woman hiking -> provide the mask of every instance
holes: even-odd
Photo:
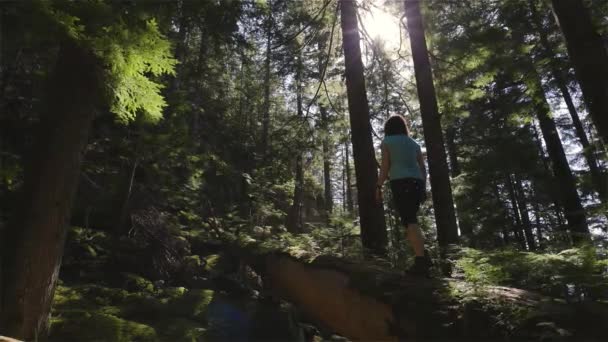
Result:
[[[424,247],[424,237],[418,225],[417,215],[421,203],[426,200],[426,182],[427,174],[420,145],[410,137],[404,116],[398,115],[393,115],[385,122],[384,129],[385,136],[381,144],[382,158],[380,173],[377,184],[376,198],[378,202],[382,201],[382,186],[386,179],[390,179],[390,185],[394,204],[399,214],[402,223],[406,229],[407,237],[415,254],[415,263],[405,272],[409,274],[428,276],[432,264]]]

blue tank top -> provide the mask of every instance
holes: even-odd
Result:
[[[406,178],[414,178],[423,179],[423,177],[417,160],[417,156],[421,151],[420,145],[413,139],[406,135],[402,134],[403,135],[393,135],[387,136],[383,139],[383,143],[388,149],[390,156],[390,163],[389,176],[391,180]]]

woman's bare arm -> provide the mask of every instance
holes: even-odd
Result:
[[[390,166],[390,154],[388,149],[385,145],[384,143],[381,145],[382,157],[380,172],[378,180],[377,185],[381,187],[388,177],[388,173]]]
[[[417,155],[417,159],[421,172],[423,176],[424,183],[426,184],[427,177],[427,173],[425,164],[424,162],[424,158],[421,151],[419,151]]]

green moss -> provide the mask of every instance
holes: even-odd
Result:
[[[116,316],[109,314],[97,312],[90,312],[79,310],[62,312],[59,316],[52,318],[51,332],[50,339],[58,341],[68,340],[79,341],[114,341],[119,342],[126,341],[157,341],[156,331],[152,327],[139,323],[122,319]]]
[[[154,291],[154,287],[152,282],[138,275],[131,273],[121,273],[124,279],[124,286],[128,291],[135,292],[148,292],[150,293]]]
[[[83,284],[71,286],[59,285],[55,294],[51,324],[51,341],[197,341],[204,337],[206,330],[207,309],[215,293],[210,290],[188,290],[182,287],[169,287],[157,292],[149,292],[147,286],[141,292],[131,292],[118,288],[111,288],[90,284]],[[144,279],[140,277],[132,277],[135,280]]]
[[[84,301],[82,292],[78,291],[74,288],[68,287],[62,285],[58,285],[56,289],[54,297],[54,306],[64,306],[72,303],[76,303]]]

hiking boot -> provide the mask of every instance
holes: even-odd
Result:
[[[419,256],[415,257],[414,263],[407,271],[406,269],[406,274],[410,275],[431,277],[429,271],[432,265],[432,261],[425,252],[425,256]]]

